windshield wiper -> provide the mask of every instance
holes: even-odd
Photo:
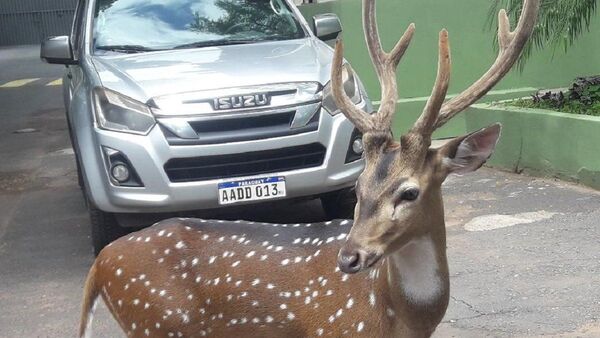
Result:
[[[174,49],[197,48],[216,46],[234,45],[247,44],[256,43],[262,40],[256,39],[224,39],[222,40],[216,40],[202,41],[185,44],[179,45],[172,48]]]
[[[162,49],[155,49],[147,47],[140,45],[102,45],[104,46],[100,46],[94,47],[99,50],[112,51],[122,53],[137,53],[144,52],[159,51]]]

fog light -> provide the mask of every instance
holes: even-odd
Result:
[[[364,149],[363,145],[362,138],[358,138],[354,140],[352,144],[352,150],[355,154],[360,155],[363,153]]]
[[[125,164],[119,163],[113,166],[111,170],[111,174],[113,178],[117,181],[121,183],[127,182],[128,181],[130,177],[130,173],[129,169]]]

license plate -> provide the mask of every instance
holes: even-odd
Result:
[[[238,203],[243,202],[274,199],[281,198],[286,196],[286,190],[285,177],[268,177],[264,178],[259,178],[228,182],[223,182],[218,184],[219,202],[222,205]]]

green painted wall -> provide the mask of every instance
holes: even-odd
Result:
[[[448,28],[450,35],[453,63],[450,94],[462,91],[488,69],[496,57],[493,47],[494,32],[485,28],[490,2],[478,0],[456,0],[450,1],[428,0],[378,0],[378,19],[382,41],[387,50],[391,49],[409,23],[414,22],[417,28],[415,36],[399,68],[398,77],[400,97],[404,99],[399,105],[395,123],[395,131],[401,132],[407,129],[424,106],[424,97],[429,95],[435,78],[437,59],[437,34],[441,28]],[[537,88],[553,88],[566,86],[575,77],[600,73],[600,17],[596,17],[589,33],[584,34],[566,54],[561,50],[536,51],[523,72],[513,71],[484,100],[495,100],[527,95]],[[379,100],[380,88],[364,43],[361,19],[361,0],[340,0],[333,2],[301,6],[301,10],[309,20],[316,13],[333,12],[339,15],[343,25],[346,50],[346,55],[364,82],[373,101]],[[454,121],[436,135],[443,136],[455,135],[463,129],[461,121]],[[405,102],[407,98],[418,98],[413,101]],[[508,93],[501,92],[508,89]]]
[[[490,161],[489,165],[514,171],[537,175],[558,177],[575,181],[600,190],[600,158],[598,150],[600,143],[600,118],[591,116],[577,115],[542,110],[480,104],[475,106],[463,116],[465,130],[473,131],[496,122],[501,122],[503,126],[502,136]]]
[[[496,56],[492,44],[494,33],[486,28],[486,22],[489,9],[489,1],[473,0],[454,0],[450,1],[428,0],[378,0],[378,20],[383,44],[387,49],[391,49],[409,23],[414,22],[417,28],[413,41],[399,68],[398,75],[401,98],[411,98],[429,95],[435,77],[437,61],[437,33],[444,27],[449,29],[453,61],[452,81],[449,93],[457,93],[470,84],[489,68]],[[531,58],[524,72],[513,71],[497,86],[496,90],[528,87],[539,88],[550,88],[566,86],[575,76],[600,74],[600,17],[596,17],[589,33],[584,34],[566,54],[562,50],[538,52]],[[299,7],[308,19],[316,13],[333,12],[339,15],[343,25],[346,50],[346,56],[351,62],[365,84],[373,100],[378,100],[380,95],[378,83],[366,50],[361,23],[361,0],[339,0],[320,4],[306,5]]]

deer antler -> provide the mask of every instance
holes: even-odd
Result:
[[[433,127],[434,130],[442,126],[457,114],[464,110],[483,96],[497,84],[509,71],[518,59],[526,43],[533,32],[538,14],[540,4],[540,0],[525,0],[519,21],[515,30],[511,33],[509,20],[505,10],[499,11],[499,27],[498,31],[499,53],[498,57],[488,71],[468,88],[457,96],[442,105],[439,115]]]
[[[450,77],[450,54],[447,30],[440,31],[438,73],[432,93],[422,114],[410,131],[415,134],[420,134],[427,137],[435,130],[482,97],[490,90],[507,74],[519,57],[534,28],[541,0],[524,0],[523,9],[516,29],[511,32],[508,17],[504,9],[499,12],[498,40],[500,49],[498,57],[488,71],[463,92],[444,104]],[[382,48],[376,21],[375,0],[363,0],[363,23],[368,50],[378,76],[382,91],[381,103],[377,114],[372,116],[357,108],[347,96],[343,88],[342,74],[343,66],[343,44],[339,39],[336,45],[332,73],[332,88],[336,104],[347,117],[361,132],[386,131],[390,129],[398,97],[395,72],[399,62],[406,50],[414,34],[414,24],[410,24],[402,37],[390,53],[386,53]]]
[[[374,129],[374,125],[370,115],[357,107],[347,95],[344,89],[342,75],[343,67],[343,42],[339,38],[336,43],[332,68],[332,91],[335,103],[346,117],[363,133],[367,132]]]
[[[438,68],[437,77],[430,97],[428,100],[423,112],[419,118],[415,123],[411,131],[418,134],[430,136],[434,129],[434,125],[441,107],[445,99],[449,84],[451,64],[450,50],[447,31],[444,28],[439,35],[439,45]]]
[[[396,69],[414,34],[414,24],[410,24],[406,31],[390,53],[385,52],[382,47],[376,22],[376,15],[375,0],[363,0],[363,23],[368,49],[380,83],[382,91],[381,103],[377,113],[372,116],[357,108],[347,96],[343,88],[342,74],[343,64],[343,44],[339,39],[336,44],[332,72],[332,87],[334,99],[337,105],[346,116],[361,132],[366,133],[372,131],[389,131],[398,99],[396,75]]]

